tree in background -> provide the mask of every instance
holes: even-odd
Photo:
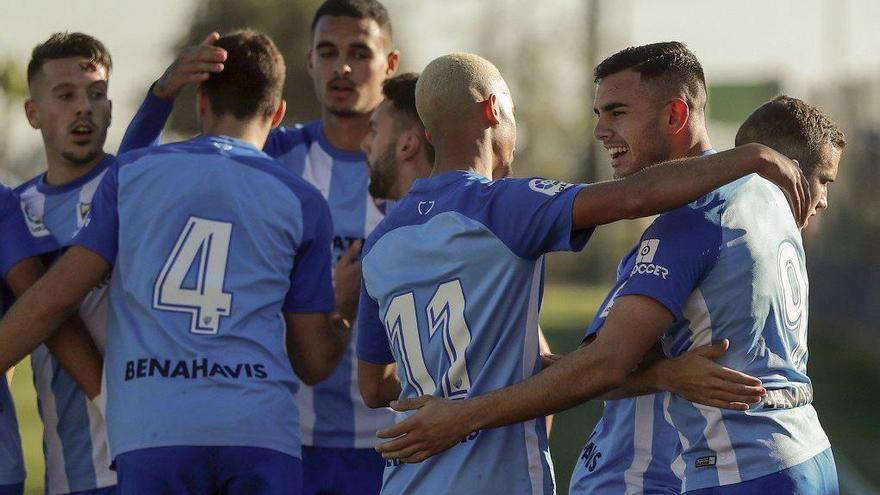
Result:
[[[306,67],[306,53],[309,48],[311,37],[310,28],[313,15],[322,0],[203,0],[195,12],[188,28],[175,47],[175,53],[184,47],[197,43],[213,30],[223,33],[242,28],[251,28],[265,33],[272,38],[284,56],[287,66],[287,76],[283,95],[288,102],[286,122],[304,122],[318,118],[320,111]],[[195,98],[194,88],[187,88],[180,96],[170,120],[170,127],[173,132],[191,136],[199,131],[194,110]]]

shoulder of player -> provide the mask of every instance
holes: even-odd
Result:
[[[726,198],[718,191],[714,191],[694,202],[660,214],[652,223],[647,231],[662,231],[685,236],[716,231],[720,233],[721,229],[721,214],[726,204]]]
[[[283,155],[292,149],[298,146],[308,146],[317,139],[317,133],[320,126],[320,121],[315,121],[304,124],[296,124],[289,126],[279,126],[273,129],[269,135],[264,149],[273,156]]]

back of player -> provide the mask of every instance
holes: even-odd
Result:
[[[378,364],[396,362],[403,398],[429,394],[458,398],[482,394],[526,379],[540,370],[537,321],[541,295],[543,254],[548,251],[581,249],[589,234],[572,235],[571,218],[572,202],[579,188],[541,179],[507,179],[494,182],[472,173],[457,171],[416,181],[410,191],[366,242],[363,259],[364,291],[361,296],[358,350],[360,360]],[[387,463],[382,493],[553,493],[554,483],[544,418],[506,427],[474,432],[449,451],[419,464]]]
[[[674,424],[682,433],[686,471],[685,490],[732,484],[761,477],[798,465],[828,450],[830,445],[812,405],[812,385],[806,373],[807,356],[808,282],[801,236],[785,205],[785,199],[779,190],[760,178],[750,177],[725,187],[714,200],[720,201],[721,248],[715,265],[688,300],[683,314],[688,321],[669,330],[663,341],[668,355],[677,356],[692,347],[726,338],[730,340],[730,351],[718,361],[722,364],[759,378],[769,393],[761,405],[744,412],[699,406],[673,395],[668,406]],[[821,493],[822,484],[817,484],[814,493]]]
[[[118,165],[108,171],[95,197],[90,220],[74,242],[101,255],[114,265],[106,364],[108,429],[112,453],[119,467],[120,487],[200,493],[298,493],[301,481],[299,423],[293,396],[298,385],[288,355],[284,313],[328,313],[334,309],[330,272],[331,222],[327,205],[317,190],[285,170],[250,141],[206,133],[191,140],[122,155]],[[205,129],[242,126],[264,136],[284,113],[280,98],[284,67],[279,53],[268,37],[244,30],[218,40],[231,54],[221,83],[199,91]],[[256,105],[241,82],[242,72],[268,86],[268,110]],[[236,99],[223,92],[230,89],[243,91]]]
[[[825,490],[836,476],[827,438],[811,405],[812,388],[805,372],[808,286],[800,233],[789,212],[782,191],[757,176],[747,176],[687,206],[662,215],[643,233],[634,271],[617,296],[639,294],[661,301],[676,317],[676,322],[665,334],[661,342],[667,355],[675,357],[697,346],[729,339],[730,349],[718,363],[759,378],[768,392],[764,402],[745,411],[724,410],[696,404],[670,393],[665,411],[680,433],[685,474],[683,491],[713,490],[768,476],[790,468],[819,473],[818,479],[803,473],[795,474],[809,493],[834,493]],[[767,478],[762,486],[786,489]]]

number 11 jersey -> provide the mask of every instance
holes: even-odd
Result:
[[[416,181],[409,194],[392,210],[365,243],[363,258],[363,286],[359,310],[358,359],[377,364],[396,363],[404,397],[432,394],[455,399],[479,395],[522,381],[540,371],[538,348],[538,315],[542,291],[543,255],[550,251],[583,249],[591,231],[572,232],[572,203],[581,187],[542,179],[506,179],[494,181],[459,170]],[[473,433],[452,449],[419,464],[386,463],[382,493],[554,493],[554,484],[544,418]]]

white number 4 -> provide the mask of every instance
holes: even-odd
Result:
[[[232,227],[231,223],[190,216],[155,283],[154,290],[153,307],[159,310],[188,313],[192,316],[190,331],[197,334],[217,334],[221,317],[230,315],[232,294],[223,291]],[[187,275],[196,264],[194,287],[184,287]]]

